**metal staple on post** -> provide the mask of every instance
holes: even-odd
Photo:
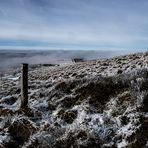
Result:
[[[26,108],[28,105],[28,64],[27,63],[23,63],[21,69],[22,67],[21,72],[21,108]]]

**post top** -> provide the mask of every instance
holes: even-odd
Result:
[[[28,65],[28,63],[22,63],[22,65]]]

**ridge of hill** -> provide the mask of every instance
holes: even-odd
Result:
[[[45,147],[43,148],[50,147],[64,148],[73,147],[94,147],[111,148],[116,147],[120,148],[127,147],[136,148],[148,146],[148,82],[148,52],[144,53],[141,53],[116,57],[111,59],[96,60],[61,66],[45,67],[45,66],[30,68],[29,75],[29,106],[25,109],[20,109],[20,83],[19,79],[20,75],[19,71],[15,70],[1,78],[0,85],[0,147],[22,147],[26,148]]]

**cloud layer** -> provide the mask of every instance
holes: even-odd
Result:
[[[0,0],[0,47],[13,47],[18,46],[31,47],[62,48],[85,48],[95,49],[106,48],[132,48],[147,48],[148,34],[148,16],[147,12],[148,2],[147,0],[136,1],[132,0],[109,0],[111,1],[105,0],[103,1],[101,0],[52,0]]]

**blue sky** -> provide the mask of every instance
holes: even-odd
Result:
[[[0,49],[32,49],[91,49],[95,50],[96,49],[117,49],[115,50],[122,49],[128,50],[139,49],[148,49],[148,0],[0,0]]]

